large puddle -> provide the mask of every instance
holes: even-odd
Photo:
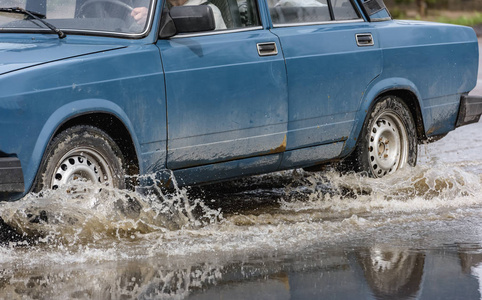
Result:
[[[463,298],[480,298],[479,277],[482,273],[482,222],[480,216],[482,209],[482,123],[459,129],[437,143],[420,147],[419,165],[383,179],[371,179],[352,174],[341,176],[338,172],[310,173],[299,170],[259,176],[210,186],[178,189],[167,193],[159,189],[148,195],[90,186],[82,183],[59,190],[28,196],[16,202],[0,204],[2,246],[0,246],[0,298],[11,299],[211,299],[215,298],[244,299],[317,299],[321,297],[343,299],[428,299],[457,292]]]

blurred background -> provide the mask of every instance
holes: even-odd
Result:
[[[482,38],[482,0],[384,0],[394,19],[409,19],[424,20],[470,26],[474,28],[478,36]]]

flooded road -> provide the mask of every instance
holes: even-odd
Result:
[[[341,175],[334,171],[310,173],[299,170],[254,177],[202,188],[180,189],[166,195],[160,190],[150,196],[85,186],[90,193],[75,197],[66,188],[37,195],[30,195],[15,203],[0,203],[0,215],[3,219],[0,252],[0,299],[439,299],[481,299],[482,271],[482,123],[461,127],[436,143],[420,146],[418,166],[381,179],[371,179],[353,175]]]

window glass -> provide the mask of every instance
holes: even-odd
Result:
[[[335,20],[347,20],[356,19],[360,18],[357,12],[353,6],[350,0],[331,0],[333,8]]]
[[[223,29],[235,29],[255,26],[259,26],[260,24],[258,16],[256,3],[255,0],[209,0],[207,3],[213,8],[214,16],[215,16],[216,30]],[[221,29],[217,22],[223,22],[225,26]],[[198,1],[207,2],[204,0],[188,0],[188,2],[193,1]],[[219,10],[219,17],[216,10]]]
[[[187,6],[208,5],[212,9],[215,21],[215,30],[236,29],[260,25],[257,9],[256,0],[168,0],[166,1],[168,8],[175,6]]]
[[[50,0],[47,6],[47,18],[57,19],[60,18],[74,18],[75,16],[75,10],[76,0]]]
[[[26,0],[2,0],[1,3],[1,7],[14,7],[25,6]]]
[[[243,27],[260,26],[261,24],[259,17],[258,11],[257,4],[256,0],[237,0],[237,4],[239,11],[241,22],[241,27]]]
[[[25,4],[26,0],[1,0],[0,3],[0,7],[25,7]],[[0,25],[4,23],[4,22],[8,22],[12,21],[12,18],[11,17],[6,15],[0,14]],[[17,18],[21,18],[23,16],[17,16]]]
[[[292,24],[315,23],[330,21],[332,20],[332,16],[330,13],[330,4],[333,11],[334,20],[346,20],[359,19],[360,17],[355,8],[350,0],[268,0],[268,4],[273,24]]]
[[[285,24],[308,23],[330,21],[331,19],[329,8],[326,0],[269,0],[269,8],[273,24]]]
[[[45,16],[44,20],[56,27],[64,31],[79,31],[88,32],[94,34],[98,32],[129,34],[140,34],[146,30],[148,24],[147,20],[152,14],[153,0],[119,0],[113,1],[91,0],[0,0],[0,7],[5,8],[18,7],[32,11]],[[15,31],[29,31],[36,32],[43,29],[48,30],[48,27],[40,22],[18,12],[0,12],[0,31],[4,32]]]

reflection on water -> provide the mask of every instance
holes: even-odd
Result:
[[[376,298],[379,299],[408,299],[415,298],[420,290],[424,267],[425,253],[413,252],[397,249],[391,250],[376,247],[371,249],[365,253],[359,253],[359,260],[363,268],[366,280]]]
[[[168,193],[153,185],[148,194],[121,191],[79,182],[66,188],[28,196],[16,202],[0,204],[0,299],[319,299],[480,299],[482,264],[482,203],[481,190],[482,158],[473,160],[455,160],[452,150],[440,143],[420,151],[427,153],[418,166],[381,179],[371,179],[352,174],[342,175],[334,171],[310,173],[299,170],[260,176],[203,187],[176,189]],[[476,144],[456,149],[476,157],[480,151],[476,139]],[[470,136],[482,135],[481,123],[473,127],[467,126]],[[72,194],[73,189],[86,192]]]
[[[338,252],[324,251],[303,256],[296,259],[292,257],[264,257],[252,258],[248,261],[217,262],[192,264],[177,261],[172,262],[149,260],[99,264],[86,268],[80,265],[51,267],[47,270],[40,267],[21,270],[6,269],[0,270],[0,290],[3,299],[25,298],[32,299],[218,299],[245,299],[249,298],[262,299],[339,299],[480,299],[480,263],[470,266],[471,262],[482,260],[482,254],[465,249],[463,245],[452,245],[438,250],[422,251],[399,249],[390,250],[377,247],[368,249],[345,249]]]

